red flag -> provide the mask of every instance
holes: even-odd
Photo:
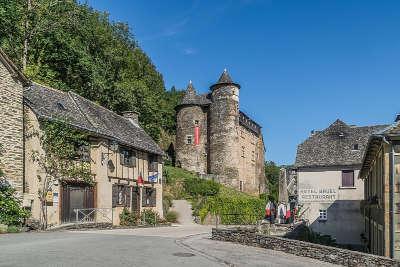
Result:
[[[197,126],[195,128],[195,138],[194,143],[195,145],[199,145],[200,142],[199,138],[200,140],[200,128],[201,127]]]
[[[139,186],[139,187],[143,186],[144,182],[142,177],[142,173],[141,172],[137,180],[137,186]]]

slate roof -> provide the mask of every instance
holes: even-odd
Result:
[[[34,83],[24,91],[24,101],[35,113],[39,118],[46,119],[59,119],[64,120],[73,126],[93,134],[93,135],[105,137],[109,139],[114,140],[121,144],[140,150],[160,155],[163,155],[163,151],[159,147],[154,141],[140,126],[121,116],[72,92],[64,92]]]
[[[30,84],[30,82],[27,78],[18,68],[8,57],[0,47],[0,62],[4,63],[3,64],[11,74],[14,78],[16,78],[21,81],[21,83],[25,86],[31,85]]]
[[[191,81],[190,82],[187,88],[184,96],[181,102],[177,107],[177,108],[181,106],[188,105],[195,105],[206,106],[212,103],[211,102],[211,101],[208,94],[198,95]]]
[[[363,156],[362,165],[359,175],[360,178],[365,178],[368,174],[371,164],[375,161],[376,154],[379,150],[384,138],[387,138],[387,140],[396,140],[400,139],[400,121],[397,117],[396,120],[392,125],[386,127],[380,131],[371,135],[368,141],[367,147],[365,152]]]
[[[241,86],[233,81],[228,72],[225,68],[224,70],[217,82],[218,83],[216,83],[210,87],[212,91],[215,87],[216,87],[220,85],[234,85],[240,89]]]
[[[296,168],[338,166],[361,165],[364,153],[370,136],[374,133],[383,130],[388,125],[367,126],[360,127],[348,125],[341,120],[337,120],[326,129],[315,133],[298,146],[295,165]],[[354,150],[354,145],[358,145],[358,149]]]

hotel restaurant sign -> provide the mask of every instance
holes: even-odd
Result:
[[[335,188],[305,188],[303,189],[299,189],[299,203],[305,203],[314,202],[318,203],[325,202],[334,202],[337,198],[337,189]]]

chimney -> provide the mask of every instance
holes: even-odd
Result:
[[[399,113],[396,115],[395,122],[399,122],[400,120],[400,113]]]
[[[122,112],[122,116],[130,121],[134,124],[139,124],[139,118],[138,120],[139,114],[140,113],[133,111],[124,111],[126,112]]]

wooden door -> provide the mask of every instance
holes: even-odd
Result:
[[[76,214],[75,209],[89,209],[94,208],[94,194],[93,187],[87,186],[67,184],[62,186],[62,196],[61,217],[63,223],[74,222],[76,221]],[[78,219],[82,219],[83,214],[79,214]]]

